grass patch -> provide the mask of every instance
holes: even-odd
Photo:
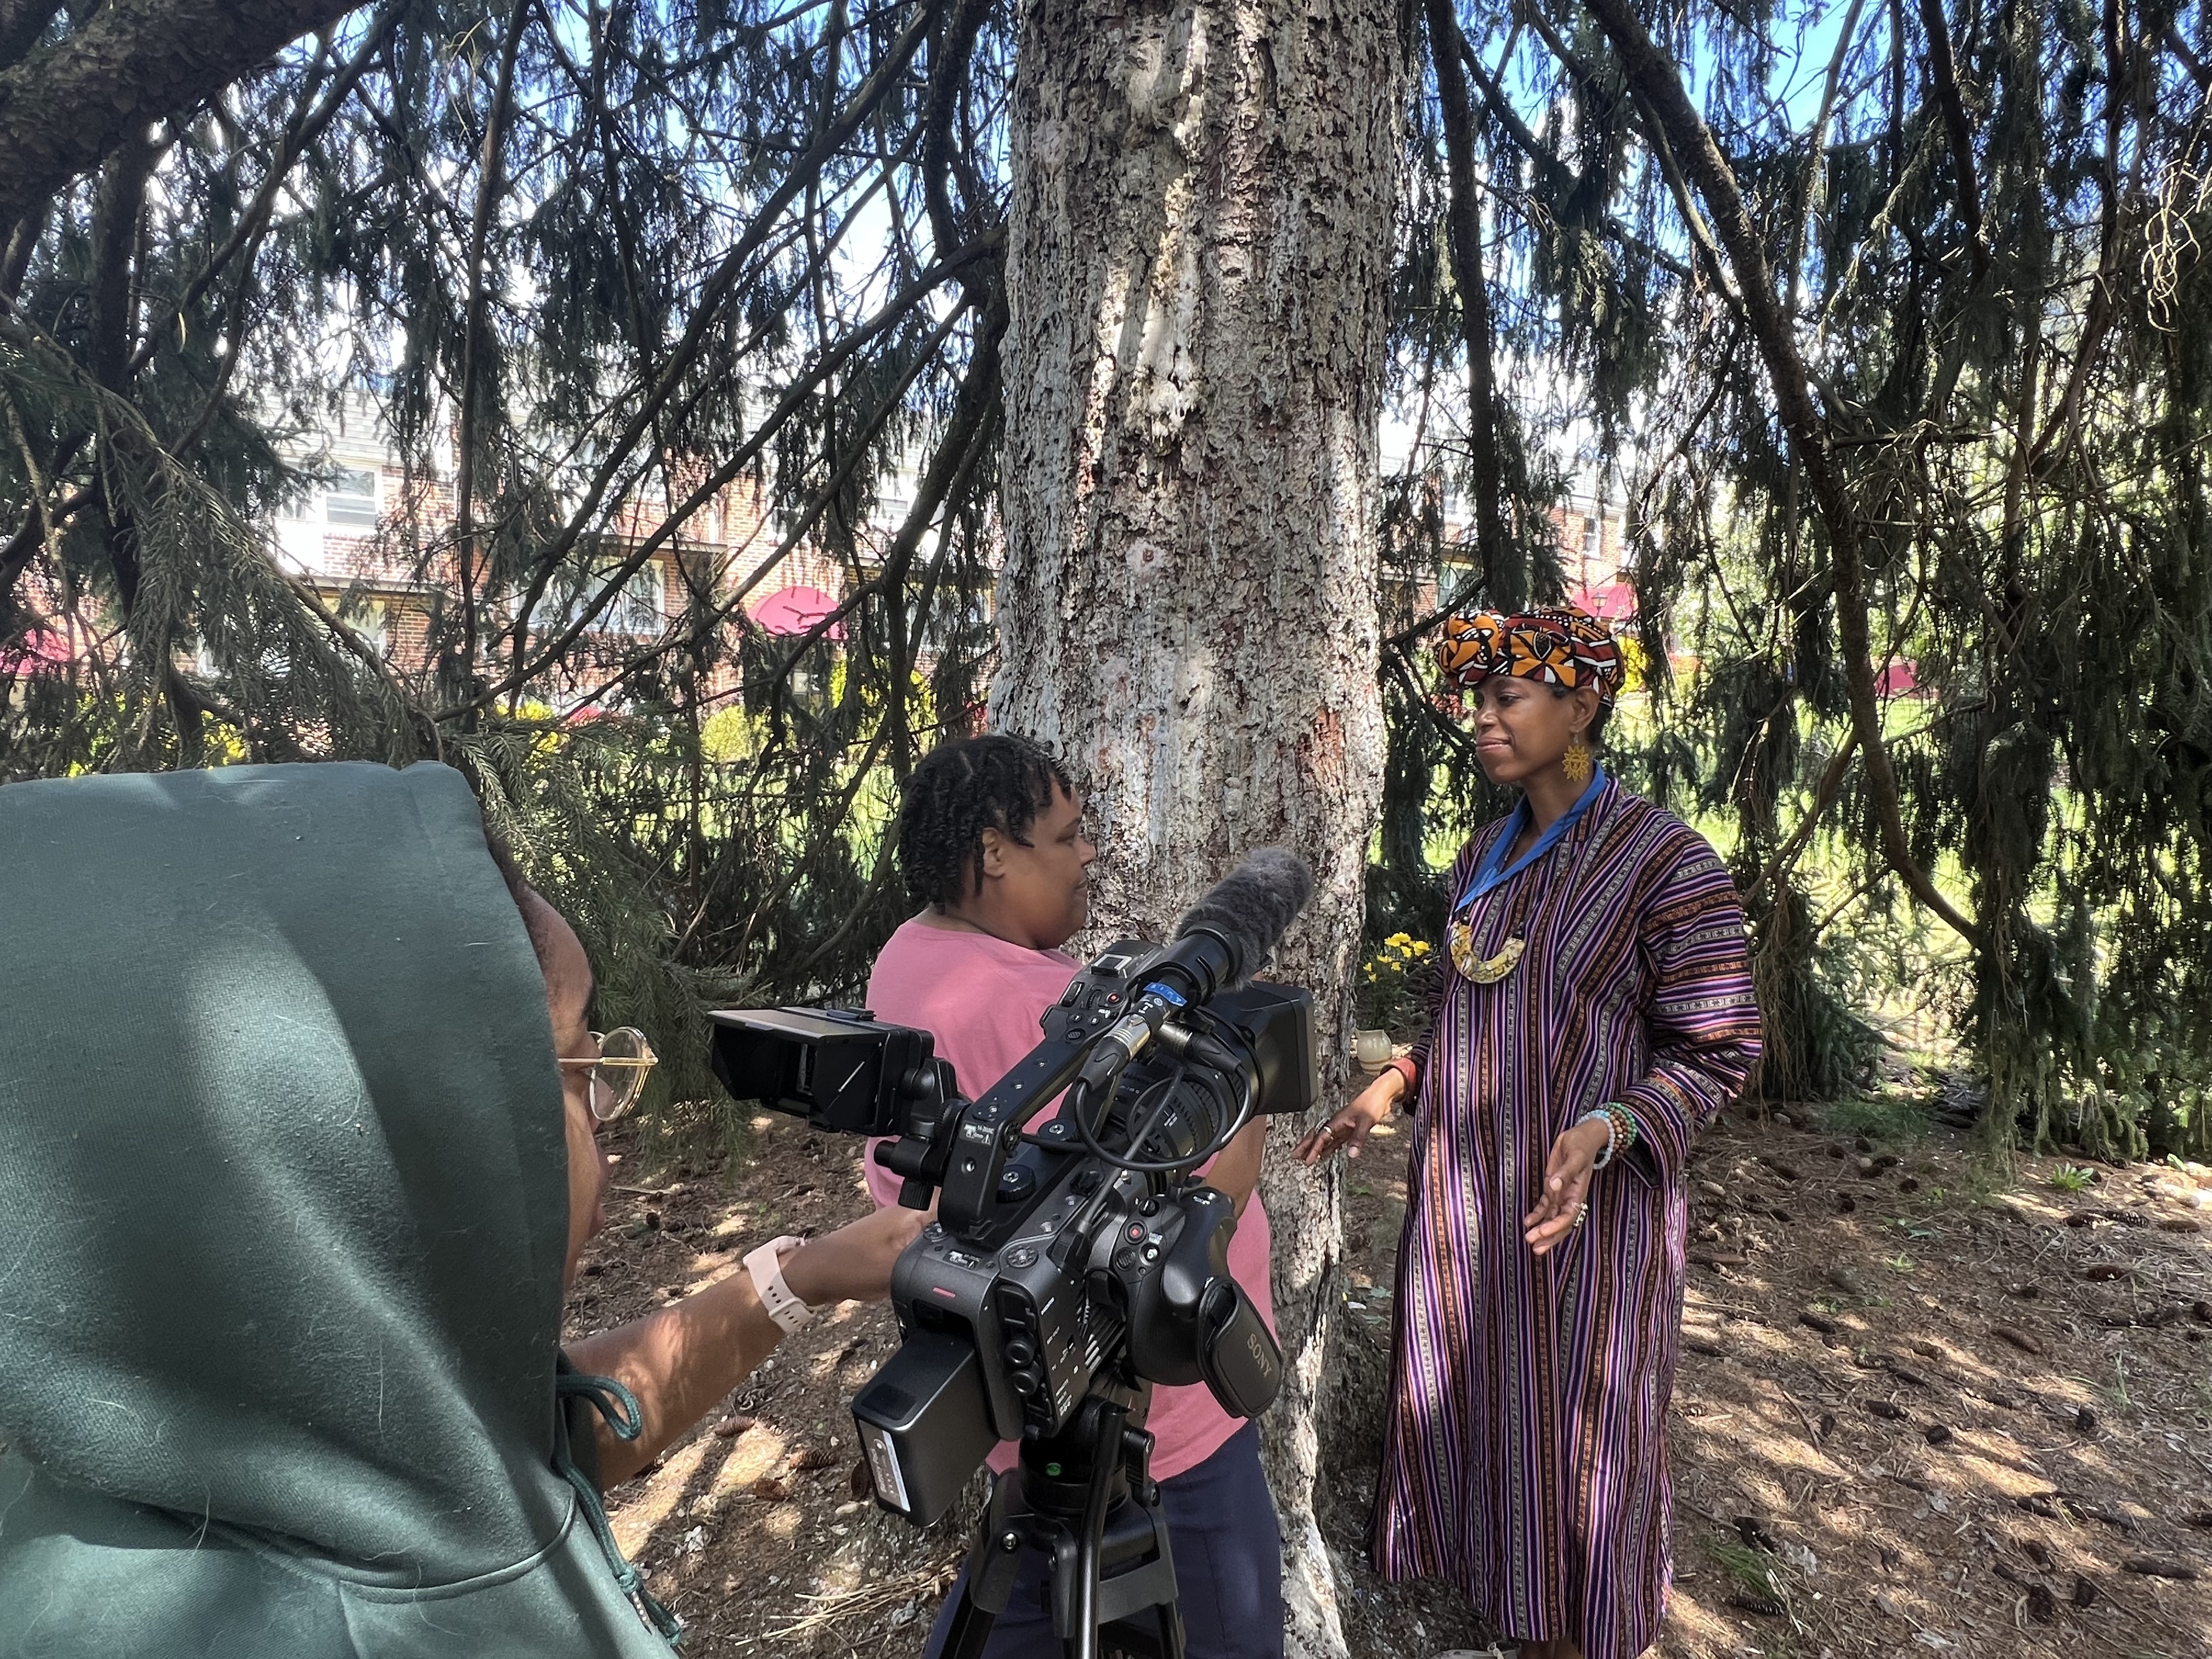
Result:
[[[2086,1189],[2098,1179],[2094,1170],[2069,1163],[2063,1164],[2051,1173],[2048,1178],[2051,1185],[2065,1192],[2078,1193]]]
[[[1926,1138],[1930,1132],[1930,1120],[1923,1103],[1905,1094],[1885,1094],[1828,1103],[1817,1109],[1821,1131],[1833,1136],[1863,1136],[1876,1141],[1913,1141]]]
[[[1784,1613],[1789,1609],[1789,1590],[1771,1559],[1761,1551],[1736,1540],[1714,1540],[1708,1545],[1711,1555],[1725,1573],[1737,1592],[1753,1601],[1768,1604]]]

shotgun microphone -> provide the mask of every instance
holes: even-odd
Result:
[[[1147,1047],[1168,1018],[1182,1007],[1245,986],[1257,973],[1313,892],[1313,877],[1304,861],[1283,847],[1266,847],[1253,852],[1203,896],[1178,921],[1174,941],[1161,957],[1143,970],[1146,982],[1124,1017],[1100,1038],[1084,1066],[1081,1081],[1100,1086]]]

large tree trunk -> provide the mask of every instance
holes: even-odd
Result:
[[[1383,742],[1377,672],[1377,429],[1404,52],[1398,8],[1382,0],[1251,0],[1241,6],[1142,0],[1110,10],[1073,0],[1021,0],[1018,21],[1003,485],[1007,535],[993,721],[1048,743],[1082,771],[1103,842],[1097,927],[1162,938],[1180,909],[1251,847],[1281,842],[1312,862],[1318,890],[1274,969],[1316,989],[1325,1091],[1340,1099],[1366,854],[1378,807]],[[1285,1525],[1291,1652],[1342,1653],[1331,1559],[1313,1520],[1319,1405],[1341,1232],[1337,1186],[1287,1164],[1295,1125],[1275,1133],[1263,1190],[1275,1227],[1275,1297],[1290,1380],[1265,1424],[1269,1471]]]

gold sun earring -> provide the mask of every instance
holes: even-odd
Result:
[[[1563,769],[1568,781],[1577,785],[1586,784],[1592,775],[1593,763],[1591,748],[1580,734],[1577,734],[1571,739],[1562,758]]]

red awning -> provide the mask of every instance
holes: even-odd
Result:
[[[76,654],[68,640],[58,633],[34,629],[27,635],[19,647],[0,648],[0,675],[13,677],[46,673],[70,662]]]
[[[1627,583],[1613,582],[1596,585],[1579,590],[1572,596],[1572,603],[1577,607],[1610,626],[1632,619],[1635,613],[1635,594],[1633,587]]]
[[[753,620],[768,632],[790,636],[807,633],[841,608],[838,599],[811,586],[793,586],[774,592],[747,607]],[[842,622],[827,629],[826,637],[842,641],[845,635]]]

